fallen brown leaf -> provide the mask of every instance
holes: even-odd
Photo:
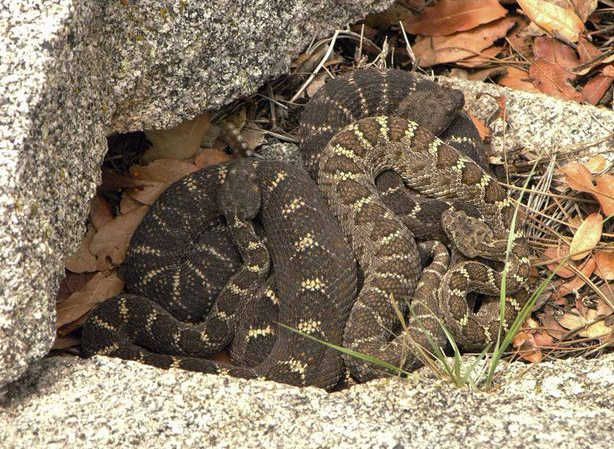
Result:
[[[508,11],[501,6],[497,0],[441,0],[431,7],[426,8],[422,13],[416,16],[407,18],[403,23],[406,30],[412,34],[422,34],[430,36],[445,36],[456,32],[470,30],[482,24],[491,22],[506,15]]]
[[[516,22],[513,18],[503,18],[490,23],[485,24],[466,32],[462,32],[447,36],[426,37],[422,39],[414,45],[413,50],[415,55],[419,60],[420,67],[428,67],[442,63],[455,62],[472,56],[491,46],[495,41],[505,36],[508,30],[513,27]]]
[[[584,86],[582,89],[582,100],[587,103],[594,105],[598,104],[612,84],[614,80],[614,78],[612,77],[601,74],[598,74],[590,79]]]
[[[580,62],[578,57],[573,49],[563,43],[548,36],[544,36],[535,38],[533,46],[533,52],[536,58],[541,58],[551,63],[561,66],[562,68],[570,70],[577,66]],[[570,77],[574,77],[576,76],[570,72]]]
[[[555,299],[560,298],[572,293],[576,293],[582,287],[586,284],[586,279],[590,277],[594,270],[596,265],[594,259],[588,259],[581,269],[582,276],[578,275],[569,281],[559,286],[553,293],[552,297]]]
[[[467,114],[479,133],[480,137],[483,142],[490,138],[491,134],[491,129],[481,120],[469,113],[467,113]]]
[[[565,181],[572,189],[584,192],[591,193],[595,190],[592,181],[592,174],[586,167],[581,164],[573,162],[575,163],[570,163],[561,168],[561,172],[565,175]]]
[[[537,58],[530,67],[529,72],[535,86],[542,92],[555,97],[567,100],[577,101],[581,101],[581,95],[568,81],[575,76],[560,66],[541,58]]]
[[[171,184],[199,168],[196,165],[188,162],[174,159],[158,159],[145,166],[134,165],[129,168],[130,176],[139,181],[154,181]],[[135,187],[142,185],[138,184]]]
[[[147,162],[163,158],[174,159],[184,159],[193,156],[199,148],[201,140],[209,128],[210,122],[208,113],[204,113],[181,123],[173,128],[162,130],[146,130],[145,133],[148,140],[152,143],[152,147],[144,153],[143,158]]]
[[[597,245],[600,242],[603,228],[603,218],[601,214],[597,213],[592,213],[584,220],[576,232],[570,245],[571,260],[580,260],[586,257]]]
[[[107,224],[97,231],[90,245],[90,250],[94,255],[100,259],[109,258],[113,264],[118,265],[122,263],[125,257],[131,237],[147,212],[149,206],[139,206],[126,214],[117,216],[113,221]]]
[[[194,160],[195,165],[199,168],[203,168],[225,162],[233,158],[233,156],[228,154],[223,151],[218,150],[214,149],[205,149],[196,156]]]
[[[98,229],[114,219],[109,203],[100,195],[96,194],[92,200],[90,204],[90,211],[89,218],[94,228]]]
[[[97,231],[90,225],[79,247],[75,253],[66,260],[64,267],[74,273],[93,272],[97,270],[97,263],[96,258],[90,251],[89,246],[96,232]]]
[[[569,248],[566,246],[562,246],[558,247],[549,247],[544,250],[544,255],[545,259],[550,260],[556,260],[560,262],[547,265],[547,267],[550,271],[554,272],[558,266],[561,261],[569,254]],[[557,276],[564,278],[569,278],[573,277],[577,274],[569,268],[567,266],[571,265],[569,261],[556,271]]]
[[[502,86],[527,92],[536,93],[540,93],[540,90],[536,88],[534,84],[530,81],[531,77],[528,73],[522,70],[511,66],[507,68],[507,74],[498,78],[496,83]]]
[[[58,327],[64,326],[78,319],[88,312],[95,306],[103,301],[120,293],[123,289],[124,283],[117,275],[115,271],[97,273],[93,278],[88,281],[80,291],[74,293],[69,297],[57,305],[57,315]]]
[[[605,215],[610,216],[614,214],[614,175],[607,174],[595,178],[595,182],[596,184],[592,193],[599,203]]]
[[[457,62],[456,64],[463,67],[472,68],[476,68],[488,64],[492,64],[494,59],[497,55],[503,51],[503,47],[493,46],[481,51],[479,55],[475,55],[462,60]],[[505,67],[501,66],[488,70],[496,70],[500,72],[505,72]],[[473,79],[470,75],[469,79]]]
[[[542,0],[518,0],[518,4],[530,19],[540,27],[547,31],[551,35],[565,39],[570,42],[577,42],[581,34],[585,29],[582,21],[573,11]]]

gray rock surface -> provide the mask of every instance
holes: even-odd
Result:
[[[55,334],[54,300],[66,258],[76,251],[82,237],[89,202],[100,179],[99,168],[107,148],[105,136],[112,133],[151,128],[170,127],[205,110],[214,109],[256,89],[267,80],[287,72],[291,61],[311,40],[390,4],[392,0],[252,0],[188,1],[53,0],[0,0],[0,105],[0,304],[0,385],[18,377],[30,362],[47,353]]]
[[[538,156],[548,158],[555,153],[561,161],[561,156],[572,160],[598,153],[614,161],[614,138],[606,139],[614,128],[614,113],[607,109],[560,100],[544,94],[533,94],[495,85],[447,77],[439,77],[435,80],[440,84],[462,90],[465,95],[467,111],[488,125],[491,130],[492,150],[494,155],[503,155],[504,151],[511,151],[523,148]],[[504,98],[505,116],[502,116],[498,100]]]
[[[171,369],[166,371],[136,363],[101,357],[83,361],[77,358],[45,359],[34,364],[22,379],[10,386],[0,405],[0,447],[7,449],[42,447],[47,449],[124,447],[163,448],[194,447],[223,448],[363,448],[416,449],[425,448],[469,449],[473,448],[564,449],[611,449],[614,430],[614,353],[595,360],[561,360],[530,367],[520,363],[510,364],[501,377],[498,392],[488,393],[460,389],[429,377],[429,372],[423,369],[424,378],[378,380],[330,395],[315,388],[302,389],[263,381],[248,381]]]

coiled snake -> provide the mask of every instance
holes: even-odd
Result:
[[[439,344],[446,342],[436,315],[445,321],[459,343],[468,349],[479,349],[495,337],[499,322],[499,299],[479,298],[482,303],[476,312],[475,295],[499,295],[502,263],[507,258],[507,304],[503,327],[507,328],[526,299],[528,264],[526,244],[520,237],[506,257],[507,239],[512,217],[512,206],[503,189],[484,171],[485,157],[476,144],[476,132],[462,112],[463,98],[459,92],[444,89],[419,76],[396,70],[357,70],[326,84],[306,106],[299,131],[307,169],[318,185],[302,170],[277,162],[245,160],[212,167],[187,176],[167,190],[149,212],[134,235],[126,263],[127,294],[112,298],[94,310],[85,324],[82,347],[84,356],[100,353],[162,366],[269,379],[302,386],[309,384],[332,390],[344,369],[338,352],[277,325],[275,321],[322,339],[409,369],[418,364],[412,348],[416,344],[427,345],[427,333]],[[354,358],[343,357],[352,375],[362,381],[383,375],[377,367]],[[393,298],[403,314],[410,303],[414,304],[408,332],[392,338],[399,322],[392,304]],[[239,367],[202,359],[232,342],[232,357]],[[357,299],[357,258],[363,280]],[[451,267],[444,242],[452,247],[455,261]],[[456,146],[462,153],[442,142],[435,135]],[[277,280],[267,275],[272,264]]]

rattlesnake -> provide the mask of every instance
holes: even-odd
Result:
[[[422,77],[395,70],[382,71],[373,69],[355,71],[326,84],[306,106],[299,131],[307,170],[319,182],[364,273],[364,282],[356,304],[353,297],[356,287],[356,267],[340,231],[315,186],[302,171],[276,162],[233,162],[189,175],[167,190],[145,218],[131,242],[126,272],[128,290],[152,298],[165,307],[135,295],[123,295],[97,307],[86,323],[83,336],[84,355],[102,353],[154,364],[249,377],[262,377],[298,385],[316,385],[330,390],[342,374],[339,353],[280,327],[272,331],[269,322],[246,326],[259,301],[270,306],[270,299],[279,304],[279,321],[309,334],[406,368],[415,366],[416,357],[408,353],[409,339],[425,345],[427,332],[441,345],[444,337],[432,312],[443,317],[460,343],[472,350],[487,343],[498,324],[498,303],[486,302],[475,315],[465,297],[471,289],[494,296],[500,286],[500,272],[479,261],[463,261],[449,269],[447,251],[435,242],[421,243],[421,256],[410,228],[422,239],[450,240],[466,257],[485,257],[499,261],[505,259],[505,244],[511,220],[511,208],[503,189],[477,165],[486,165],[483,155],[474,151],[476,135],[461,111],[463,99],[459,92],[443,89]],[[267,344],[271,351],[248,359],[245,349],[236,351],[250,367],[233,367],[198,358],[226,345],[237,325],[253,337],[277,334]],[[257,179],[264,182],[260,216],[269,244],[262,243],[248,220],[254,215],[234,186],[218,196],[218,183],[225,184],[228,180]],[[524,244],[514,245],[507,282],[509,291],[520,290],[515,297],[509,298],[504,325],[508,326],[526,297],[522,289],[529,272]],[[208,265],[194,265],[202,255],[202,239],[215,240],[226,268],[220,270],[221,277],[203,293],[189,293],[190,288],[212,283],[205,276]],[[410,332],[390,342],[390,333],[398,322],[391,303],[392,295],[403,312],[405,302],[412,300],[420,322],[410,321]],[[355,378],[364,381],[383,374],[371,365],[346,356],[345,360]],[[223,229],[224,217],[240,250],[245,268],[223,289],[239,258]],[[201,315],[220,291],[221,302],[197,328],[180,321],[202,321]],[[267,246],[278,278],[277,289],[271,280],[262,286],[268,267]],[[435,132],[477,160],[478,164],[433,137]],[[421,257],[433,260],[417,289]],[[440,201],[405,195],[406,189]],[[188,256],[179,244],[192,246],[195,256]],[[215,205],[219,199],[229,197],[230,203]],[[206,229],[219,234],[207,238]],[[177,319],[163,312],[166,307]]]

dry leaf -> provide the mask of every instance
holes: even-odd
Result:
[[[530,75],[526,72],[515,67],[511,66],[507,68],[507,74],[498,78],[497,80],[497,84],[507,87],[527,92],[536,93],[541,93],[530,80]]]
[[[502,47],[493,46],[481,51],[479,55],[472,56],[457,62],[457,65],[464,67],[470,68],[474,68],[482,66],[487,64],[491,64],[493,60],[503,49]],[[505,73],[505,66],[500,66],[490,70],[497,70],[500,72]],[[468,78],[472,79],[473,75]]]
[[[96,194],[92,200],[90,204],[90,211],[89,218],[94,228],[99,229],[103,226],[114,219],[109,203],[100,195]]]
[[[552,297],[555,299],[563,297],[571,293],[575,293],[582,287],[586,284],[585,279],[588,279],[592,274],[594,270],[596,265],[594,259],[590,258],[592,259],[588,259],[581,269],[582,276],[577,275],[576,277],[571,280],[560,285],[558,287],[553,293]]]
[[[558,65],[566,69],[572,69],[578,65],[580,61],[573,49],[559,41],[547,36],[534,38],[533,52],[536,58],[541,58],[546,60],[551,63]],[[570,77],[575,77],[575,75],[570,73]]]
[[[594,252],[593,256],[596,262],[596,267],[595,272],[597,276],[604,280],[614,280],[614,250],[612,251],[598,250]]]
[[[570,42],[577,42],[581,33],[584,31],[584,25],[581,19],[574,12],[569,9],[560,7],[542,0],[518,0],[518,4],[531,20],[553,36],[562,38]]]
[[[556,339],[561,339],[563,335],[567,334],[568,331],[560,325],[554,316],[554,310],[551,306],[546,305],[544,314],[540,316],[541,321],[543,329],[551,336]]]
[[[592,193],[599,203],[605,215],[610,216],[614,214],[614,175],[607,174],[594,179],[596,184]]]
[[[472,56],[491,46],[495,41],[505,36],[508,30],[514,26],[515,20],[511,18],[503,18],[494,22],[480,26],[470,31],[458,33],[452,35],[439,37],[427,37],[421,40],[414,45],[413,50],[416,57],[419,58],[419,65],[422,67],[429,67],[433,65],[442,63],[455,62]]]
[[[614,80],[614,77],[606,76],[602,74],[598,74],[592,78],[586,83],[582,89],[582,100],[587,103],[594,105],[598,104],[612,84]]]
[[[555,260],[559,262],[547,265],[547,267],[550,271],[554,272],[557,268],[559,264],[569,253],[569,249],[566,245],[561,247],[548,247],[544,252],[544,258],[548,260]],[[560,267],[556,273],[559,277],[565,278],[569,278],[574,277],[577,273],[566,267],[571,264],[568,262]]]
[[[90,245],[90,251],[100,259],[109,258],[113,264],[118,265],[123,262],[131,237],[147,212],[149,206],[139,206],[128,213],[124,215],[120,215],[111,222],[101,228],[94,237]]]
[[[79,247],[75,253],[66,260],[65,267],[73,273],[93,272],[97,270],[97,263],[96,258],[90,251],[89,246],[96,232],[96,231],[93,227],[89,227]]]
[[[194,158],[194,162],[197,167],[203,168],[225,162],[229,160],[234,158],[233,155],[230,155],[226,152],[214,149],[206,149],[201,152]]]
[[[603,217],[598,213],[592,213],[584,220],[576,232],[570,246],[571,260],[580,260],[587,256],[597,245],[601,239],[603,224]]]
[[[204,113],[182,123],[173,128],[162,130],[146,130],[145,133],[148,140],[152,143],[152,147],[144,153],[143,158],[147,162],[163,158],[178,159],[184,159],[193,156],[199,148],[201,140],[207,131],[210,123],[208,113]]]
[[[88,312],[96,305],[107,299],[119,294],[123,290],[124,282],[118,277],[116,272],[113,271],[109,272],[100,272],[90,279],[80,291],[74,293],[69,297],[57,305],[57,315],[58,327],[64,326],[69,323],[73,322]]]
[[[198,169],[197,165],[187,162],[174,159],[158,159],[145,166],[134,165],[129,168],[129,173],[135,180],[144,181],[154,181],[171,184],[194,171]],[[138,182],[135,187],[141,186]]]
[[[423,34],[429,36],[445,36],[456,32],[470,30],[482,24],[491,22],[506,15],[508,11],[501,6],[497,0],[441,0],[431,7],[426,8],[422,13],[414,17],[410,17],[403,22],[404,26],[408,33],[415,34]]]
[[[607,168],[609,167],[609,162],[603,155],[599,154],[588,160],[584,166],[594,174],[603,172]]]
[[[534,84],[540,91],[549,95],[567,100],[580,101],[582,96],[568,81],[575,76],[558,65],[538,57],[530,67],[529,72]]]
[[[581,64],[587,64],[594,61],[594,60],[602,55],[602,52],[591,42],[583,37],[579,40],[577,50],[579,55],[579,59]]]
[[[490,138],[491,132],[490,128],[481,120],[469,113],[467,113],[467,114],[476,128],[478,132],[480,137],[483,142]]]
[[[587,315],[583,315],[578,312],[566,312],[558,321],[562,326],[572,331],[580,329],[599,318],[600,314],[595,309],[588,309]],[[604,320],[600,320],[582,330],[577,334],[582,337],[594,339],[608,336],[612,333],[613,329],[612,327],[605,324]]]
[[[614,77],[614,66],[610,65],[605,66],[602,71],[602,74],[609,77]]]
[[[565,176],[565,181],[572,189],[584,192],[590,193],[595,190],[592,181],[592,176],[589,170],[581,164],[575,162],[566,165],[560,170]]]

